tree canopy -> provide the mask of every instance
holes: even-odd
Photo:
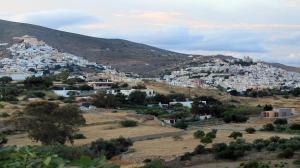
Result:
[[[80,125],[85,123],[85,120],[82,115],[81,112],[77,106],[71,105],[60,106],[55,103],[44,101],[34,102],[27,105],[24,110],[23,114],[24,115],[20,118],[24,120],[24,125],[28,132],[30,137],[36,141],[40,141],[44,144],[57,144],[55,143],[63,144],[68,141],[73,143],[73,136],[76,131],[77,133],[77,127]]]

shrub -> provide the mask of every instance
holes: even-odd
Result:
[[[268,105],[268,104],[264,106],[263,110],[266,111],[272,111],[273,110],[273,106],[272,105]]]
[[[256,129],[249,127],[251,128],[246,128],[245,131],[249,134],[254,134],[256,131]]]
[[[244,156],[244,154],[246,149],[242,144],[232,143],[229,145],[228,145],[224,143],[220,143],[218,144],[214,144],[212,149],[214,154],[217,159],[228,159],[235,160],[239,158],[240,157]]]
[[[292,163],[295,165],[296,165],[300,166],[300,159],[296,160]]]
[[[294,155],[294,150],[290,148],[288,148],[286,149],[279,154],[278,156],[279,158],[283,158],[288,159],[293,157]]]
[[[38,146],[34,147],[34,150],[38,153],[51,153],[56,154],[60,157],[69,160],[73,160],[78,159],[82,156],[94,156],[94,155],[88,146],[74,146],[56,145],[49,145],[51,146],[41,145],[43,146]]]
[[[181,161],[184,161],[191,160],[193,156],[193,154],[189,152],[186,153],[182,156],[180,158]]]
[[[274,128],[273,124],[269,123],[269,124],[264,125],[262,130],[265,131],[274,131],[275,127]]]
[[[96,155],[104,154],[107,158],[107,159],[111,159],[112,157],[120,154],[124,152],[128,151],[129,147],[132,146],[132,142],[130,139],[126,139],[122,137],[116,139],[112,139],[108,141],[101,139],[98,140],[91,143],[91,144],[89,147],[92,152]]]
[[[262,139],[256,139],[255,141],[254,139],[253,145],[254,149],[258,150],[256,151],[261,151],[261,150],[269,145],[269,141]]]
[[[300,124],[293,123],[295,124],[292,124],[288,127],[292,130],[300,130]]]
[[[202,145],[198,145],[195,149],[193,153],[194,154],[204,154],[206,151],[205,147]]]
[[[281,118],[277,119],[274,121],[275,126],[276,125],[284,125],[288,124],[288,123],[287,119],[279,119]]]
[[[194,132],[194,138],[199,139],[200,139],[205,136],[205,132],[201,130],[196,130],[198,131]]]
[[[228,136],[231,138],[238,139],[236,138],[241,137],[244,135],[242,133],[238,132],[233,132]]]
[[[43,98],[47,95],[43,92],[39,91],[35,91],[31,92],[28,92],[26,97],[29,98]]]
[[[201,143],[206,144],[212,143],[213,141],[214,140],[210,137],[206,136],[202,138],[201,139]]]
[[[6,112],[4,112],[0,114],[0,117],[5,118],[9,117],[10,115]]]
[[[278,144],[273,142],[271,142],[266,148],[266,150],[271,151],[276,151]]]
[[[228,123],[232,122],[237,123],[242,123],[246,122],[249,118],[247,116],[232,114],[226,114],[223,119],[224,122]]]
[[[73,135],[73,139],[86,139],[86,136],[83,134],[80,133]]]
[[[138,125],[137,121],[131,120],[124,120],[119,123],[124,127],[134,127]]]
[[[217,131],[218,130],[214,129],[213,130],[207,133],[206,136],[207,137],[212,138],[210,139],[215,139],[216,137]]]
[[[189,126],[188,125],[187,123],[183,121],[178,121],[180,122],[176,122],[174,125],[175,128],[184,129],[185,129]]]
[[[0,147],[7,143],[8,140],[7,139],[5,134],[1,133],[0,134]]]
[[[148,162],[141,168],[170,168],[165,164],[167,163],[163,160],[154,160],[149,162]]]

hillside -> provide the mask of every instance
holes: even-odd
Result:
[[[200,56],[188,57],[188,55],[165,50],[142,44],[120,39],[110,39],[98,38],[87,36],[56,30],[34,25],[0,20],[0,58],[7,56],[7,52],[3,50],[2,43],[11,43],[13,37],[18,37],[26,35],[33,36],[40,40],[45,41],[46,43],[62,52],[70,53],[87,59],[87,60],[106,65],[110,65],[119,70],[125,72],[133,72],[148,77],[157,76],[173,70],[188,66],[197,64],[201,62],[213,59],[234,59],[233,57],[221,55],[209,56],[204,57]],[[288,66],[280,64],[272,63],[270,65],[284,69],[289,71],[300,72],[300,68]]]
[[[122,71],[128,72],[132,72],[148,76],[152,76],[161,73],[164,69],[187,59],[186,55],[165,50],[141,44],[119,39],[107,39],[91,37],[77,34],[60,31],[30,24],[18,23],[0,20],[0,43],[4,43],[11,42],[12,38],[27,35],[33,36],[41,40],[63,52],[67,52],[101,64],[110,65]]]

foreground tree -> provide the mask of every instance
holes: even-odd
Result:
[[[28,132],[30,137],[35,140],[47,145],[59,143],[60,144],[64,144],[68,141],[73,143],[73,137],[74,133],[78,131],[77,127],[85,123],[85,121],[78,107],[73,105],[68,105],[60,107],[55,103],[44,101],[39,102],[35,102],[28,105],[24,110],[23,114],[22,119],[24,119],[24,125]]]
[[[12,81],[12,78],[8,76],[4,76],[0,78],[0,83],[3,84],[7,84]]]

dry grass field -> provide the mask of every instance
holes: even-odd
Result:
[[[153,121],[138,120],[129,116],[130,113],[122,112],[114,113],[107,111],[103,113],[103,109],[102,112],[98,112],[94,111],[89,113],[83,114],[87,122],[87,126],[81,127],[79,132],[85,135],[88,139],[75,140],[74,144],[77,145],[87,144],[91,142],[100,138],[106,139],[117,138],[121,136],[128,138],[134,138],[132,137],[151,135],[164,133],[175,132],[179,132],[180,130],[170,127],[162,127],[159,122]],[[7,137],[9,138],[8,145],[15,145],[19,146],[28,145],[35,145],[39,144],[34,142],[26,136],[28,134],[18,134]],[[125,128],[120,125],[119,122],[126,119],[130,119],[137,120],[140,124],[136,127],[131,127]]]
[[[75,145],[87,144],[99,138],[107,139],[116,138],[120,136],[131,138],[141,136],[165,133],[174,132],[180,132],[180,130],[170,127],[162,127],[159,122],[152,120],[148,120],[132,118],[132,112],[121,111],[115,112],[108,110],[99,109],[83,114],[87,121],[87,126],[81,127],[79,132],[84,134],[88,139],[75,140]],[[135,141],[130,152],[122,155],[121,158],[113,160],[113,162],[123,165],[127,168],[135,167],[140,164],[146,159],[152,159],[159,158],[167,160],[171,160],[187,152],[192,152],[197,145],[201,144],[199,140],[193,138],[193,134],[197,129],[185,131],[186,134],[179,136],[182,138],[164,137],[139,141]],[[257,119],[251,119],[249,123],[241,124],[226,124],[219,126],[210,126],[202,127],[200,128],[207,132],[215,128],[219,129],[216,138],[213,143],[219,143],[223,142],[228,143],[233,140],[228,137],[232,131],[240,131],[244,133],[243,138],[250,142],[258,138],[262,138],[266,139],[276,135],[285,138],[293,137],[295,135],[263,132],[258,132],[254,134],[246,134],[243,130],[248,127],[252,126],[256,128],[259,128],[268,121]],[[27,136],[27,134],[19,134],[7,137],[9,138],[8,145],[15,145],[19,146],[28,145],[38,145],[39,143],[32,142]],[[119,122],[125,119],[131,119],[136,120],[140,123],[137,127],[125,128],[120,126]],[[211,143],[207,146],[210,147]]]

